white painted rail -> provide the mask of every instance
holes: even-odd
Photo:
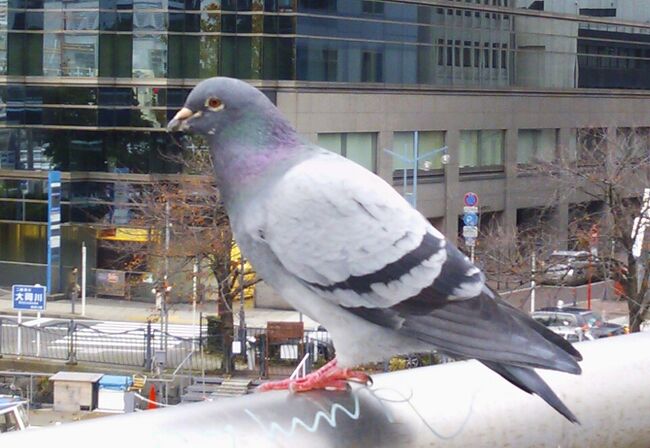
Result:
[[[578,348],[584,354],[583,375],[579,376],[542,371],[543,376],[581,421],[582,425],[572,425],[537,397],[527,395],[475,361],[461,362],[378,375],[372,388],[354,387],[350,392],[316,392],[294,395],[283,392],[273,392],[98,419],[9,435],[0,435],[1,446],[126,447],[300,447],[560,447],[647,447],[650,442],[650,332],[579,343]]]

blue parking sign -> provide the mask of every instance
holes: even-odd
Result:
[[[46,306],[46,287],[38,285],[12,285],[12,306],[14,310],[23,311],[23,310],[44,311]]]
[[[478,215],[474,213],[465,213],[463,217],[463,221],[466,226],[477,226],[478,222]]]

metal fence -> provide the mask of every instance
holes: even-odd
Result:
[[[41,326],[36,326],[30,322],[20,323],[14,318],[2,317],[0,321],[0,355],[9,355],[74,362],[87,362],[152,369],[159,361],[165,368],[176,369],[183,364],[184,368],[194,370],[216,370],[221,368],[220,357],[207,354],[200,356],[208,335],[194,338],[185,338],[160,331],[151,324],[147,324],[144,328],[115,332],[101,331],[80,321],[70,320],[57,320]],[[192,352],[197,356],[189,356]]]
[[[83,362],[135,368],[144,371],[160,371],[164,369],[185,374],[202,371],[223,373],[225,365],[223,358],[226,351],[223,343],[229,339],[222,334],[206,331],[202,321],[198,337],[182,337],[161,331],[159,326],[149,323],[122,331],[107,331],[96,328],[96,323],[80,320],[51,319],[44,323],[35,320],[19,323],[16,317],[0,317],[0,356],[6,355],[55,360],[71,363]],[[279,341],[269,338],[268,328],[246,327],[244,333],[235,325],[233,338],[241,349],[232,353],[235,369],[262,378],[287,377],[295,370],[305,355],[310,354],[305,365],[308,372],[324,364],[336,355],[328,332],[323,330],[305,330],[294,338]],[[384,371],[445,362],[438,354],[415,354],[409,356],[393,358],[375,367]]]
[[[295,370],[305,354],[310,353],[307,370],[320,365],[334,358],[334,348],[328,332],[320,330],[304,330],[302,338],[279,342],[269,341],[267,328],[247,327],[245,332],[246,352],[241,354],[246,358],[249,369],[255,369],[261,378],[288,376]],[[236,325],[235,334],[239,335],[239,329]]]
[[[223,336],[218,334],[208,334],[202,325],[199,337],[182,337],[161,331],[157,325],[149,323],[138,328],[121,331],[108,331],[97,329],[95,325],[83,320],[54,319],[44,323],[34,320],[19,323],[16,317],[0,317],[0,356],[6,355],[62,361],[71,363],[84,362],[138,368],[149,371],[154,369],[159,365],[170,370],[199,371],[220,371],[223,366]],[[241,352],[236,357],[235,367],[240,370],[247,370],[261,377],[287,376],[294,370],[306,353],[310,353],[309,366],[322,364],[334,357],[334,349],[327,331],[305,330],[303,338],[279,343],[268,341],[266,328],[247,327],[243,335],[235,325],[235,340],[243,340]],[[222,347],[211,351],[209,347]]]

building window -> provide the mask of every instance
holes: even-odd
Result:
[[[460,132],[459,163],[459,168],[498,168],[503,169],[503,154],[505,130],[467,130]]]
[[[420,157],[428,153],[444,147],[445,143],[445,131],[417,131],[417,151],[414,155],[414,147],[416,139],[416,133],[412,131],[406,132],[394,132],[393,151],[409,160]],[[439,151],[418,161],[418,170],[425,173],[433,171],[442,169],[442,151]],[[399,175],[403,169],[413,169],[413,164],[393,156],[393,168]]]
[[[616,17],[616,8],[579,8],[579,15],[598,17]]]
[[[328,81],[337,81],[338,65],[338,51],[335,49],[325,49],[322,51],[323,69],[324,79]]]
[[[557,144],[557,139],[558,133],[556,129],[520,129],[518,133],[517,160],[517,164],[530,164],[538,161],[549,162],[555,159]]]
[[[369,14],[384,14],[384,1],[378,1],[362,0],[362,12]]]
[[[383,82],[383,54],[371,51],[365,51],[362,53],[361,82]]]
[[[584,128],[582,129],[578,129],[576,136],[577,136],[577,159],[579,164],[584,165],[595,165],[605,160],[605,156],[607,143],[607,128]]]
[[[463,52],[463,66],[466,67],[471,67],[471,42],[469,41],[464,41]]]
[[[309,9],[314,10],[337,11],[337,4],[336,0],[300,0],[298,3],[298,9],[302,10]],[[283,3],[290,3],[288,2],[280,2]]]
[[[622,155],[619,159],[624,159],[630,163],[639,161],[647,158],[650,146],[650,128],[644,127],[640,127],[638,128],[618,128],[616,133],[615,150]]]
[[[63,11],[44,15],[43,24],[43,75],[48,76],[54,76],[93,77],[97,76],[98,61],[98,35],[96,31],[98,24],[97,11],[69,11],[64,9]],[[63,3],[63,8],[67,7],[67,3]]]
[[[490,56],[489,43],[486,42],[482,45],[484,46],[483,53],[483,67],[485,68],[489,68],[490,66]]]
[[[376,171],[376,149],[377,133],[326,133],[317,135],[317,141],[318,145],[343,156],[357,163],[367,169],[374,172]]]
[[[446,49],[445,44],[443,39],[438,39],[438,46],[437,63],[440,67],[445,65],[444,60],[445,62],[445,53]]]

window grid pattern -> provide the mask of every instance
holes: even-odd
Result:
[[[503,164],[505,133],[505,130],[464,130],[460,132],[460,141],[458,157],[460,170],[472,170],[474,169],[503,171]]]
[[[317,139],[317,143],[321,146],[329,150],[345,157],[357,163],[367,169],[374,172],[376,171],[377,134],[368,132],[361,132],[357,133],[330,133],[318,134]]]
[[[458,1],[436,4],[370,0],[185,0],[0,0],[0,78],[0,126],[0,168],[41,169],[52,167],[107,172],[126,164],[133,173],[172,169],[156,161],[158,150],[173,151],[176,147],[163,132],[167,122],[182,103],[188,89],[169,87],[192,84],[187,81],[218,75],[233,76],[246,79],[316,81],[406,85],[557,88],[588,87],[650,89],[650,25],[643,24],[645,11],[639,11],[638,26],[616,23],[631,17],[591,17],[565,11],[565,18],[535,17],[535,9],[522,9],[504,0]],[[485,166],[489,161],[467,154],[469,164]],[[121,158],[115,145],[125,145],[131,157]],[[96,79],[103,87],[83,87]],[[121,85],[132,83],[133,87],[110,87],[110,82]],[[71,149],[65,154],[56,148],[62,144]],[[32,76],[29,82],[15,81],[21,76]],[[551,3],[530,2],[548,9]]]

